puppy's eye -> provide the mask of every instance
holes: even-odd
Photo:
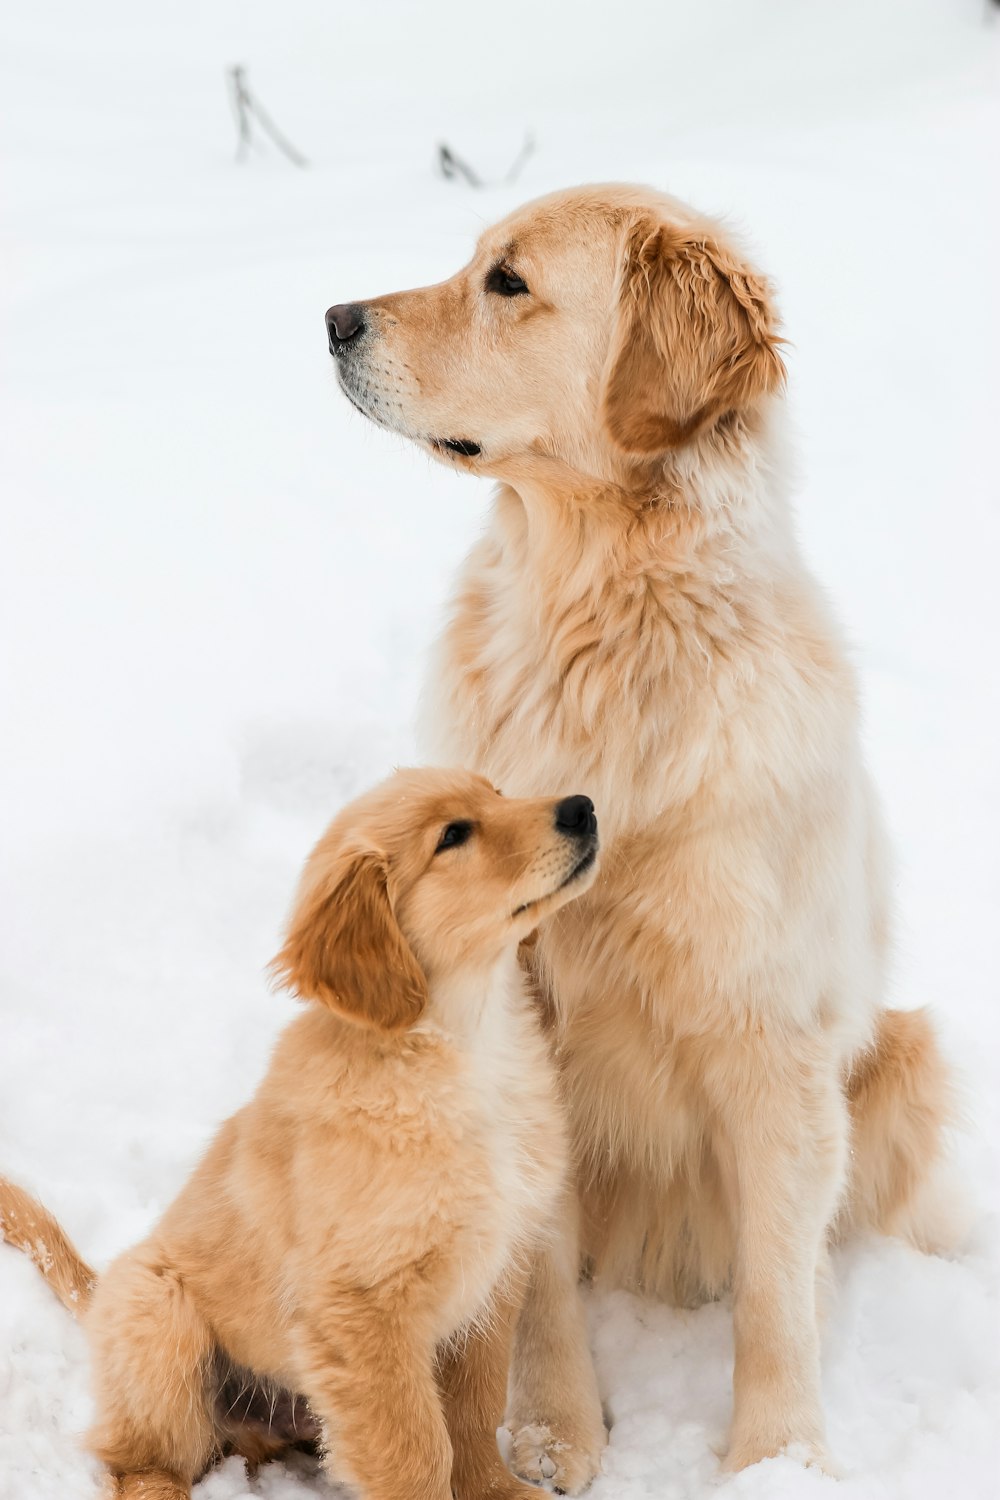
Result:
[[[457,821],[447,825],[443,830],[436,848],[435,853],[439,853],[447,849],[459,846],[467,842],[472,834],[473,828],[471,823],[467,821]]]
[[[505,297],[513,297],[528,294],[529,290],[527,285],[522,278],[503,265],[499,264],[492,268],[486,277],[485,286],[486,291]]]

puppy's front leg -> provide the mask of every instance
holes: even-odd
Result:
[[[513,1278],[507,1289],[495,1292],[489,1306],[476,1325],[456,1338],[439,1356],[438,1377],[453,1454],[452,1487],[457,1500],[537,1500],[538,1491],[519,1482],[502,1463],[495,1436],[505,1414],[513,1326],[523,1298],[523,1278]]]
[[[720,1051],[712,1058],[711,1083],[721,1132],[717,1141],[736,1228],[736,1261],[734,1269],[734,1407],[726,1469],[737,1470],[799,1444],[807,1461],[824,1461],[824,1427],[820,1396],[819,1342],[816,1303],[817,1270],[844,1182],[847,1132],[846,1109],[839,1082],[829,1062],[808,1038],[786,1039],[773,1046],[762,1036]]]
[[[434,1348],[411,1309],[361,1294],[339,1298],[335,1317],[327,1309],[314,1312],[302,1334],[302,1388],[312,1408],[325,1426],[331,1449],[327,1462],[334,1478],[351,1480],[368,1500],[451,1500],[452,1451],[434,1373]]]
[[[520,1476],[536,1482],[549,1479],[557,1489],[573,1496],[582,1492],[598,1473],[607,1438],[579,1289],[580,1261],[577,1200],[574,1189],[568,1186],[558,1212],[558,1228],[552,1240],[534,1254],[524,1302],[516,1325],[509,1419],[513,1434],[513,1467]]]

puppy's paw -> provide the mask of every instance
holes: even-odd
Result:
[[[602,1427],[599,1439],[581,1443],[560,1436],[547,1424],[535,1423],[517,1428],[513,1431],[511,1465],[515,1473],[535,1484],[546,1483],[558,1493],[577,1495],[584,1491],[600,1471],[602,1450],[607,1439]]]

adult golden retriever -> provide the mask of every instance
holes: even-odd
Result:
[[[602,805],[606,858],[589,895],[540,925],[533,963],[555,1019],[578,1168],[583,1255],[602,1277],[692,1304],[732,1286],[735,1330],[734,1406],[726,1464],[735,1470],[795,1444],[807,1458],[822,1460],[816,1282],[832,1235],[865,1224],[930,1245],[944,1232],[935,1178],[950,1086],[927,1015],[882,1008],[888,917],[882,833],[859,751],[857,689],[835,624],[799,553],[789,513],[781,342],[771,289],[719,225],[652,191],[614,185],[563,192],[527,205],[484,234],[469,265],[441,285],[330,308],[326,323],[342,389],[363,413],[457,467],[500,479],[488,532],[466,562],[433,672],[424,721],[434,757],[475,767],[517,796],[572,780]],[[605,1433],[574,1291],[579,1251],[571,1216],[561,1246],[540,1256],[518,1334],[511,1412],[519,1471],[576,1492],[595,1474]]]
[[[90,1444],[107,1465],[120,1500],[184,1500],[192,1482],[222,1452],[239,1451],[255,1462],[299,1441],[330,1442],[329,1466],[373,1500],[526,1500],[535,1494],[501,1463],[495,1439],[506,1397],[511,1326],[531,1256],[550,1231],[565,1173],[564,1128],[551,1061],[518,964],[517,944],[539,919],[587,888],[597,853],[596,819],[589,798],[502,800],[490,784],[469,772],[403,771],[341,812],[309,861],[276,970],[310,1005],[285,1031],[255,1098],[223,1126],[197,1170],[151,1234],[96,1281],[51,1216],[22,1190],[0,1178],[0,1231],[34,1258],[66,1305],[84,1312],[94,1363],[98,1413]]]

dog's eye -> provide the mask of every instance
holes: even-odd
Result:
[[[472,824],[467,821],[458,821],[449,824],[444,828],[436,848],[435,853],[464,844],[471,836],[473,829]]]
[[[499,264],[491,269],[486,278],[485,289],[489,292],[506,297],[511,297],[527,294],[529,290],[523,279],[503,265]]]

